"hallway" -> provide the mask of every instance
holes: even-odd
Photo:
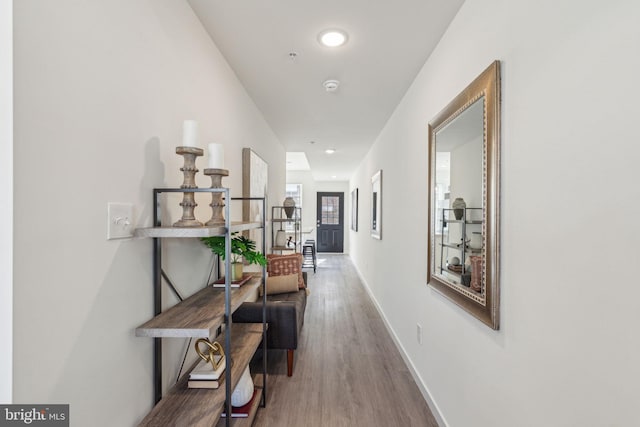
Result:
[[[286,377],[286,351],[269,352],[269,400],[266,408],[261,408],[254,423],[254,427],[324,427],[343,426],[347,427],[438,426],[360,280],[349,256],[319,254],[317,274],[308,269],[310,292],[299,346],[296,350],[293,377]]]

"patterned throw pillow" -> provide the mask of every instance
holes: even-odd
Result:
[[[302,254],[296,253],[294,254],[281,255],[271,254],[267,254],[267,271],[270,276],[278,276],[294,274],[298,274],[298,286],[300,290],[305,288],[302,272],[302,268],[303,258]]]

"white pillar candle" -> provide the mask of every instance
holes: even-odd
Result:
[[[215,143],[209,143],[208,146],[208,168],[215,169],[224,169],[224,145]]]
[[[182,146],[189,147],[197,147],[198,125],[197,121],[193,120],[185,120],[183,124],[183,139]]]

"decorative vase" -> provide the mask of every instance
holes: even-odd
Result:
[[[283,203],[284,210],[286,215],[288,219],[292,218],[293,214],[295,210],[295,200],[291,197],[286,197]]]
[[[463,273],[461,276],[461,281],[462,285],[466,287],[470,287],[471,279],[471,273]]]
[[[275,245],[275,246],[280,247],[284,247],[286,244],[286,232],[283,230],[278,230],[276,234]]]
[[[235,407],[239,407],[244,405],[248,403],[251,399],[253,395],[254,391],[254,386],[253,381],[251,375],[249,366],[246,366],[232,394],[231,399],[231,405]]]
[[[238,281],[242,279],[243,275],[243,265],[242,261],[237,263],[232,263],[231,268],[231,280],[234,281]]]
[[[472,249],[482,249],[482,236],[481,232],[472,232],[470,241],[469,242],[469,247]]]
[[[464,214],[464,209],[466,208],[466,204],[463,198],[457,198],[453,201],[452,206],[456,220],[460,220],[463,218]]]
[[[471,289],[477,292],[481,292],[482,288],[481,285],[481,277],[483,269],[482,268],[482,256],[471,256],[470,259],[472,268],[471,271],[471,280],[470,285]]]

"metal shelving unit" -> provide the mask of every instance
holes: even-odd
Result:
[[[466,262],[467,257],[473,254],[481,253],[481,249],[473,249],[468,246],[467,229],[469,225],[482,225],[482,221],[469,218],[474,211],[482,211],[482,208],[464,208],[462,218],[460,219],[448,219],[451,217],[455,217],[453,213],[454,209],[442,209],[441,221],[442,225],[442,235],[440,255],[440,274],[449,274],[459,278],[466,273]],[[452,249],[458,252],[460,256],[461,272],[451,270],[445,264],[445,252],[449,253],[445,249]],[[460,224],[460,234],[453,237],[453,242],[449,224]]]
[[[293,207],[293,212],[290,218],[286,215],[285,206],[272,206],[271,215],[271,221],[272,225],[271,230],[272,246],[271,253],[277,252],[282,253],[286,251],[301,252],[302,240],[301,207]],[[276,237],[279,230],[287,234],[287,244],[278,246]]]
[[[262,252],[266,254],[265,241],[265,221],[264,214],[261,222],[231,223],[230,201],[238,200],[262,202],[262,212],[266,212],[265,198],[231,198],[227,188],[180,189],[172,188],[153,189],[153,227],[136,229],[136,237],[149,237],[153,239],[153,273],[154,317],[136,329],[136,336],[154,337],[153,365],[154,375],[154,408],[139,425],[227,425],[238,425],[239,419],[228,417],[221,421],[220,416],[223,410],[231,414],[231,394],[244,369],[262,341],[263,345],[263,361],[262,372],[253,379],[261,390],[261,396],[254,405],[266,406],[267,387],[266,316],[265,267],[261,277],[256,277],[239,289],[231,289],[230,274],[225,274],[225,287],[215,289],[207,284],[203,290],[183,299],[162,268],[162,238],[196,238],[212,236],[225,236],[225,271],[231,271],[231,233],[262,228]],[[162,396],[162,337],[210,338],[223,328],[222,334],[217,339],[223,339],[225,353],[233,362],[225,372],[225,387],[217,389],[189,389],[187,385],[189,374],[196,364],[191,367],[166,394]],[[225,200],[225,226],[184,228],[162,226],[160,195],[164,193],[181,193],[186,192],[222,192]],[[259,285],[263,290],[263,310],[262,323],[232,325],[232,314]],[[163,279],[181,302],[163,312],[161,287]],[[251,419],[242,419],[246,426],[251,424],[257,408],[253,408]]]

